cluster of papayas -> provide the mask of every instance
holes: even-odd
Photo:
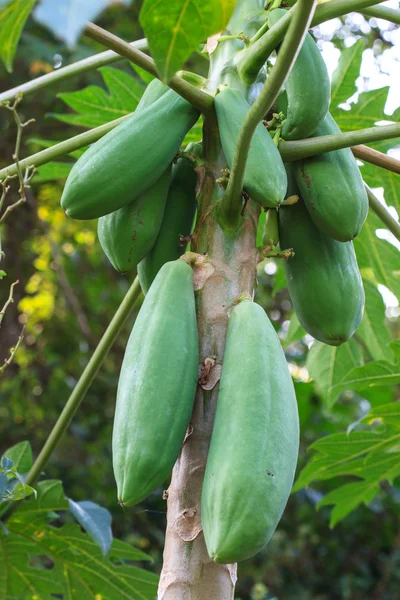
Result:
[[[195,198],[196,176],[192,164],[186,159],[180,159],[171,177],[172,162],[186,134],[200,115],[190,104],[155,78],[147,87],[134,113],[118,126],[90,147],[75,164],[67,180],[60,203],[68,216],[77,219],[90,219],[98,217],[98,237],[104,252],[116,270],[123,272],[135,270],[143,260],[140,270],[142,287],[146,291],[160,268],[165,262],[178,258],[185,250],[185,244],[180,241],[190,234],[196,205]],[[198,156],[201,152],[201,144],[196,150]]]
[[[187,156],[174,159],[185,136],[199,116],[198,110],[156,79],[148,87],[134,114],[95,144],[77,162],[69,175],[61,203],[68,216],[78,219],[98,218],[98,236],[103,249],[117,271],[136,270],[145,298],[129,338],[119,379],[113,435],[113,463],[119,502],[127,507],[142,501],[167,479],[179,454],[192,411],[197,386],[199,354],[192,266],[182,256],[191,234],[196,211],[196,171]],[[268,543],[281,517],[292,487],[299,448],[299,422],[293,383],[278,336],[263,309],[247,297],[236,302],[229,319],[216,414],[202,492],[200,517],[209,556],[218,563],[231,563],[251,557]],[[368,203],[361,176],[351,150],[340,150],[284,165],[274,139],[262,122],[258,124],[251,140],[243,180],[244,193],[268,211],[262,244],[266,247],[292,248],[295,254],[283,263],[290,295],[300,322],[307,332],[326,344],[339,345],[351,337],[362,320],[364,293],[352,241],[359,232],[367,215]],[[283,140],[291,140],[340,132],[329,111],[330,87],[326,68],[315,41],[308,34],[276,105],[285,117],[278,127]],[[241,90],[225,86],[217,91],[214,102],[222,150],[230,169],[233,164],[240,130],[251,107]],[[273,26],[286,12],[280,8],[270,11],[269,22]],[[200,157],[202,144],[188,145],[187,152]],[[188,77],[195,86],[204,86],[203,78]]]

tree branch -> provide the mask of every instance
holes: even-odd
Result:
[[[237,229],[240,219],[243,181],[246,163],[252,137],[257,126],[261,121],[264,115],[269,111],[299,52],[315,8],[316,0],[299,0],[295,6],[294,16],[289,27],[288,34],[285,38],[275,64],[268,79],[258,97],[247,114],[240,131],[233,160],[228,186],[225,194],[220,202],[219,209],[219,218],[223,227]]]
[[[396,123],[390,125],[380,126],[347,132],[338,134],[334,134],[293,141],[282,141],[279,145],[279,149],[283,162],[290,162],[307,158],[317,154],[336,150],[368,142],[373,142],[395,138],[400,136],[400,123]]]
[[[139,50],[130,46],[127,42],[92,23],[89,23],[84,32],[90,38],[115,51],[126,58],[131,62],[139,66],[156,77],[158,77],[156,66],[154,60]],[[206,115],[213,114],[213,96],[199,89],[187,82],[175,74],[168,84],[171,88]]]
[[[385,20],[400,25],[400,11],[395,9],[384,6],[380,7],[372,7],[358,12],[362,14],[367,17],[373,17]]]
[[[48,437],[42,449],[25,479],[27,485],[34,486],[51,457],[61,438],[64,434],[110,350],[134,306],[141,292],[138,278],[136,278],[127,293],[106,330],[76,385]],[[8,505],[2,516],[6,515],[8,519],[18,504],[13,503]]]
[[[27,95],[69,78],[109,64],[114,63],[122,59],[121,55],[112,51],[106,51],[76,62],[72,64],[49,73],[10,89],[0,94],[0,103],[11,100],[18,94]],[[139,50],[146,50],[148,46],[146,39],[141,39],[130,43],[130,46]]]
[[[356,146],[352,146],[351,149],[355,157],[363,161],[368,162],[397,174],[400,174],[400,160],[394,158],[383,153],[368,147],[364,145],[358,145]]]
[[[248,47],[238,54],[235,61],[241,78],[245,82],[249,84],[255,80],[259,71],[262,67],[272,52],[283,39],[293,17],[295,6],[288,11],[289,12],[263,35]],[[370,0],[331,0],[317,6],[310,27],[313,27],[331,19],[341,16],[354,11],[358,11],[376,4]]]
[[[369,186],[365,184],[365,188],[367,192],[369,203],[371,209],[377,216],[392,234],[400,241],[400,223],[393,218],[388,211],[373,193]]]
[[[36,153],[20,161],[19,164],[21,168],[34,167],[38,167],[51,161],[61,156],[67,155],[76,150],[92,143],[99,139],[118,125],[130,115],[126,115],[117,119],[78,135]],[[17,167],[15,163],[0,170],[0,181],[7,177],[14,176],[17,172]]]

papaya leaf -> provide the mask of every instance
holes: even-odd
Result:
[[[392,120],[384,111],[387,100],[388,94],[390,88],[386,86],[381,88],[376,89],[360,93],[356,103],[351,104],[351,110],[348,111],[342,110],[335,112],[335,119],[342,131],[348,131],[375,126],[376,123],[384,119],[388,120]]]
[[[390,362],[393,361],[393,353],[389,346],[392,338],[385,321],[385,306],[382,297],[377,288],[372,282],[365,280],[363,283],[366,297],[366,301],[364,313],[362,321],[356,333],[356,339],[360,339],[363,343],[369,354],[371,359],[376,360],[384,359]]]
[[[325,408],[330,411],[344,389],[353,389],[351,388],[339,388],[338,384],[352,367],[357,367],[363,363],[363,358],[361,350],[359,346],[354,339],[350,340],[338,347],[334,347],[326,345],[320,342],[315,342],[307,356],[306,367],[309,373],[314,380],[317,388],[321,394]]]
[[[400,178],[398,174],[382,169],[378,168],[374,165],[365,162],[361,167],[361,173],[365,182],[372,188],[377,188],[382,187],[384,190],[384,195],[385,201],[388,206],[394,206],[398,214],[400,215]],[[385,152],[386,151],[383,146],[379,147],[378,144],[374,144],[375,149]],[[397,140],[387,140],[392,142],[388,148],[392,148],[397,145]],[[385,144],[386,148],[389,144]]]
[[[344,49],[341,53],[338,65],[333,74],[331,90],[331,103],[330,110],[335,119],[338,111],[338,105],[344,103],[357,92],[357,88],[355,82],[359,75],[364,47],[364,41],[361,39],[350,47]]]
[[[295,312],[293,312],[290,322],[286,337],[283,340],[284,347],[294,342],[301,340],[306,334],[306,332],[301,325],[299,321]]]
[[[378,420],[395,427],[400,429],[400,404],[397,402],[392,402],[385,405],[378,406],[372,409],[362,420],[363,423],[371,424]]]
[[[27,441],[23,441],[11,447],[3,453],[5,457],[12,461],[12,469],[21,473],[26,473],[30,470],[33,461],[31,444]],[[6,468],[2,464],[2,468]]]
[[[231,17],[236,0],[222,0],[218,3],[211,0],[205,0],[198,2],[191,0],[173,0],[167,3],[156,0],[145,0],[140,13],[140,23],[143,28],[149,43],[150,49],[162,81],[166,83],[171,79],[175,72],[182,68],[185,62],[196,49],[201,42],[205,42],[209,36],[223,30]]]
[[[37,485],[37,499],[32,497],[21,504],[7,523],[8,533],[1,532],[0,559],[3,566],[0,570],[0,587],[4,600],[18,599],[46,598],[58,594],[66,598],[94,598],[100,596],[109,600],[153,600],[156,594],[157,578],[154,574],[130,565],[125,561],[146,560],[150,559],[144,553],[121,541],[114,540],[107,560],[102,554],[98,546],[74,523],[55,528],[49,523],[59,516],[54,511],[68,510],[69,505],[64,495],[60,481],[43,481]]]
[[[8,4],[0,9],[0,57],[8,72],[12,72],[13,62],[16,50],[21,33],[27,19],[35,4],[36,0],[11,0]]]
[[[400,431],[390,426],[390,416],[386,422],[384,414],[382,419],[387,425],[384,430],[377,431],[373,426],[369,431],[354,431],[349,434],[341,433],[324,437],[313,444],[309,449],[315,453],[300,474],[293,489],[296,491],[307,486],[313,481],[321,481],[340,476],[355,476],[360,480],[344,484],[325,495],[317,506],[335,505],[331,515],[330,524],[332,528],[341,520],[362,503],[369,504],[380,490],[380,482],[385,480],[391,483],[400,473],[399,447],[400,441]],[[373,410],[365,419],[372,416]]]
[[[79,36],[89,21],[93,21],[107,6],[113,3],[112,0],[86,0],[83,2],[80,0],[48,0],[42,0],[34,12],[34,16],[37,21],[52,31],[55,36],[65,42],[70,48],[74,47]],[[123,0],[125,4],[130,0]]]
[[[340,394],[343,390],[354,390],[359,391],[369,387],[394,385],[400,383],[400,363],[392,364],[386,361],[374,361],[348,371],[344,377],[338,382],[331,387],[332,393]]]
[[[90,501],[75,502],[69,498],[69,504],[71,512],[79,523],[98,545],[104,556],[108,554],[111,546],[113,537],[111,530],[111,515],[108,510]]]
[[[67,178],[71,169],[72,169],[73,163],[63,162],[58,162],[54,161],[43,165],[37,169],[37,171],[34,176],[35,183],[42,182],[52,181]]]
[[[102,87],[92,85],[78,91],[61,93],[57,95],[69,106],[78,114],[52,114],[56,119],[74,125],[89,128],[101,125],[134,111],[145,88],[128,74],[118,69],[110,67],[101,67],[100,72],[109,92],[108,94]]]
[[[382,224],[376,215],[370,211],[367,219],[359,235],[355,238],[354,243],[359,267],[364,279],[368,279],[376,284],[381,284],[385,286],[400,299],[400,255],[398,249],[386,240],[378,238],[375,231],[382,228]]]

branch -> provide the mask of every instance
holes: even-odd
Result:
[[[9,305],[14,302],[13,296],[14,288],[19,282],[18,280],[11,284],[9,294],[8,300],[6,302],[0,312],[0,326],[1,324],[3,319],[6,311]]]
[[[130,115],[129,114],[73,137],[67,140],[38,152],[24,159],[19,162],[21,168],[30,166],[33,167],[38,167],[51,161],[61,156],[69,154],[78,149],[95,142],[118,125]],[[16,164],[15,163],[0,170],[0,181],[7,177],[14,176],[17,172]]]
[[[5,359],[4,363],[0,368],[0,373],[2,373],[11,363],[14,358],[17,351],[24,338],[23,337],[24,328],[25,326],[24,325],[19,336],[16,344],[11,350],[9,357]]]
[[[393,218],[388,211],[384,206],[373,193],[369,186],[365,184],[365,188],[367,192],[369,203],[369,205],[372,210],[387,228],[396,238],[396,239],[400,241],[400,223]]]
[[[236,62],[239,74],[243,81],[250,84],[256,79],[258,73],[272,52],[283,39],[293,17],[295,6],[261,37],[237,55]],[[378,3],[370,0],[331,0],[317,6],[310,27],[313,27],[331,19],[344,15],[350,12],[357,11],[371,6]]]
[[[383,153],[363,145],[359,145],[355,146],[352,146],[351,149],[355,157],[363,161],[368,162],[397,174],[400,174],[400,160],[394,158]]]
[[[257,99],[248,112],[240,130],[234,156],[227,190],[220,202],[219,209],[219,215],[222,225],[236,230],[239,224],[241,208],[243,181],[246,163],[252,137],[257,126],[265,115],[270,109],[294,62],[300,49],[308,28],[317,0],[299,0],[295,6],[294,16],[284,40],[276,62],[267,81]]]
[[[284,162],[290,162],[307,158],[317,154],[336,150],[368,142],[373,142],[395,138],[400,136],[400,122],[394,124],[374,127],[337,134],[315,137],[302,140],[292,141],[282,141],[279,145],[279,151]]]
[[[400,11],[395,9],[384,6],[381,7],[372,7],[368,9],[360,11],[364,16],[369,17],[373,17],[385,20],[400,25]]]
[[[70,396],[47,439],[41,451],[28,474],[25,478],[25,484],[34,486],[47,464],[85,396],[90,386],[98,372],[133,308],[139,296],[141,291],[138,278],[136,278],[127,293],[106,330]],[[6,508],[5,513],[8,518],[15,509],[18,504],[11,504]]]
[[[106,51],[76,62],[72,64],[49,73],[10,89],[0,94],[0,103],[11,100],[18,94],[27,95],[69,78],[109,64],[114,63],[122,59],[121,55],[111,51]],[[131,46],[140,50],[146,50],[148,46],[146,39],[141,39],[130,43]]]
[[[156,77],[158,77],[156,66],[154,60],[139,50],[131,46],[120,38],[92,23],[89,23],[84,32],[90,38],[115,51],[126,58],[131,62],[142,68]],[[204,114],[212,114],[213,110],[213,96],[199,89],[187,82],[175,74],[168,84],[171,88],[197,108]]]

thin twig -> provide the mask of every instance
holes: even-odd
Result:
[[[400,174],[400,160],[394,158],[376,150],[364,145],[358,145],[350,147],[355,157],[363,161],[370,163],[397,174]]]
[[[14,302],[13,296],[14,288],[19,282],[19,280],[17,280],[10,286],[10,290],[8,299],[0,312],[0,327],[2,322],[5,313],[9,305]]]
[[[2,373],[11,363],[20,345],[24,338],[23,339],[23,334],[25,326],[26,325],[24,325],[18,338],[16,345],[12,348],[9,356],[8,359],[5,359],[4,363],[0,368],[0,373]]]

